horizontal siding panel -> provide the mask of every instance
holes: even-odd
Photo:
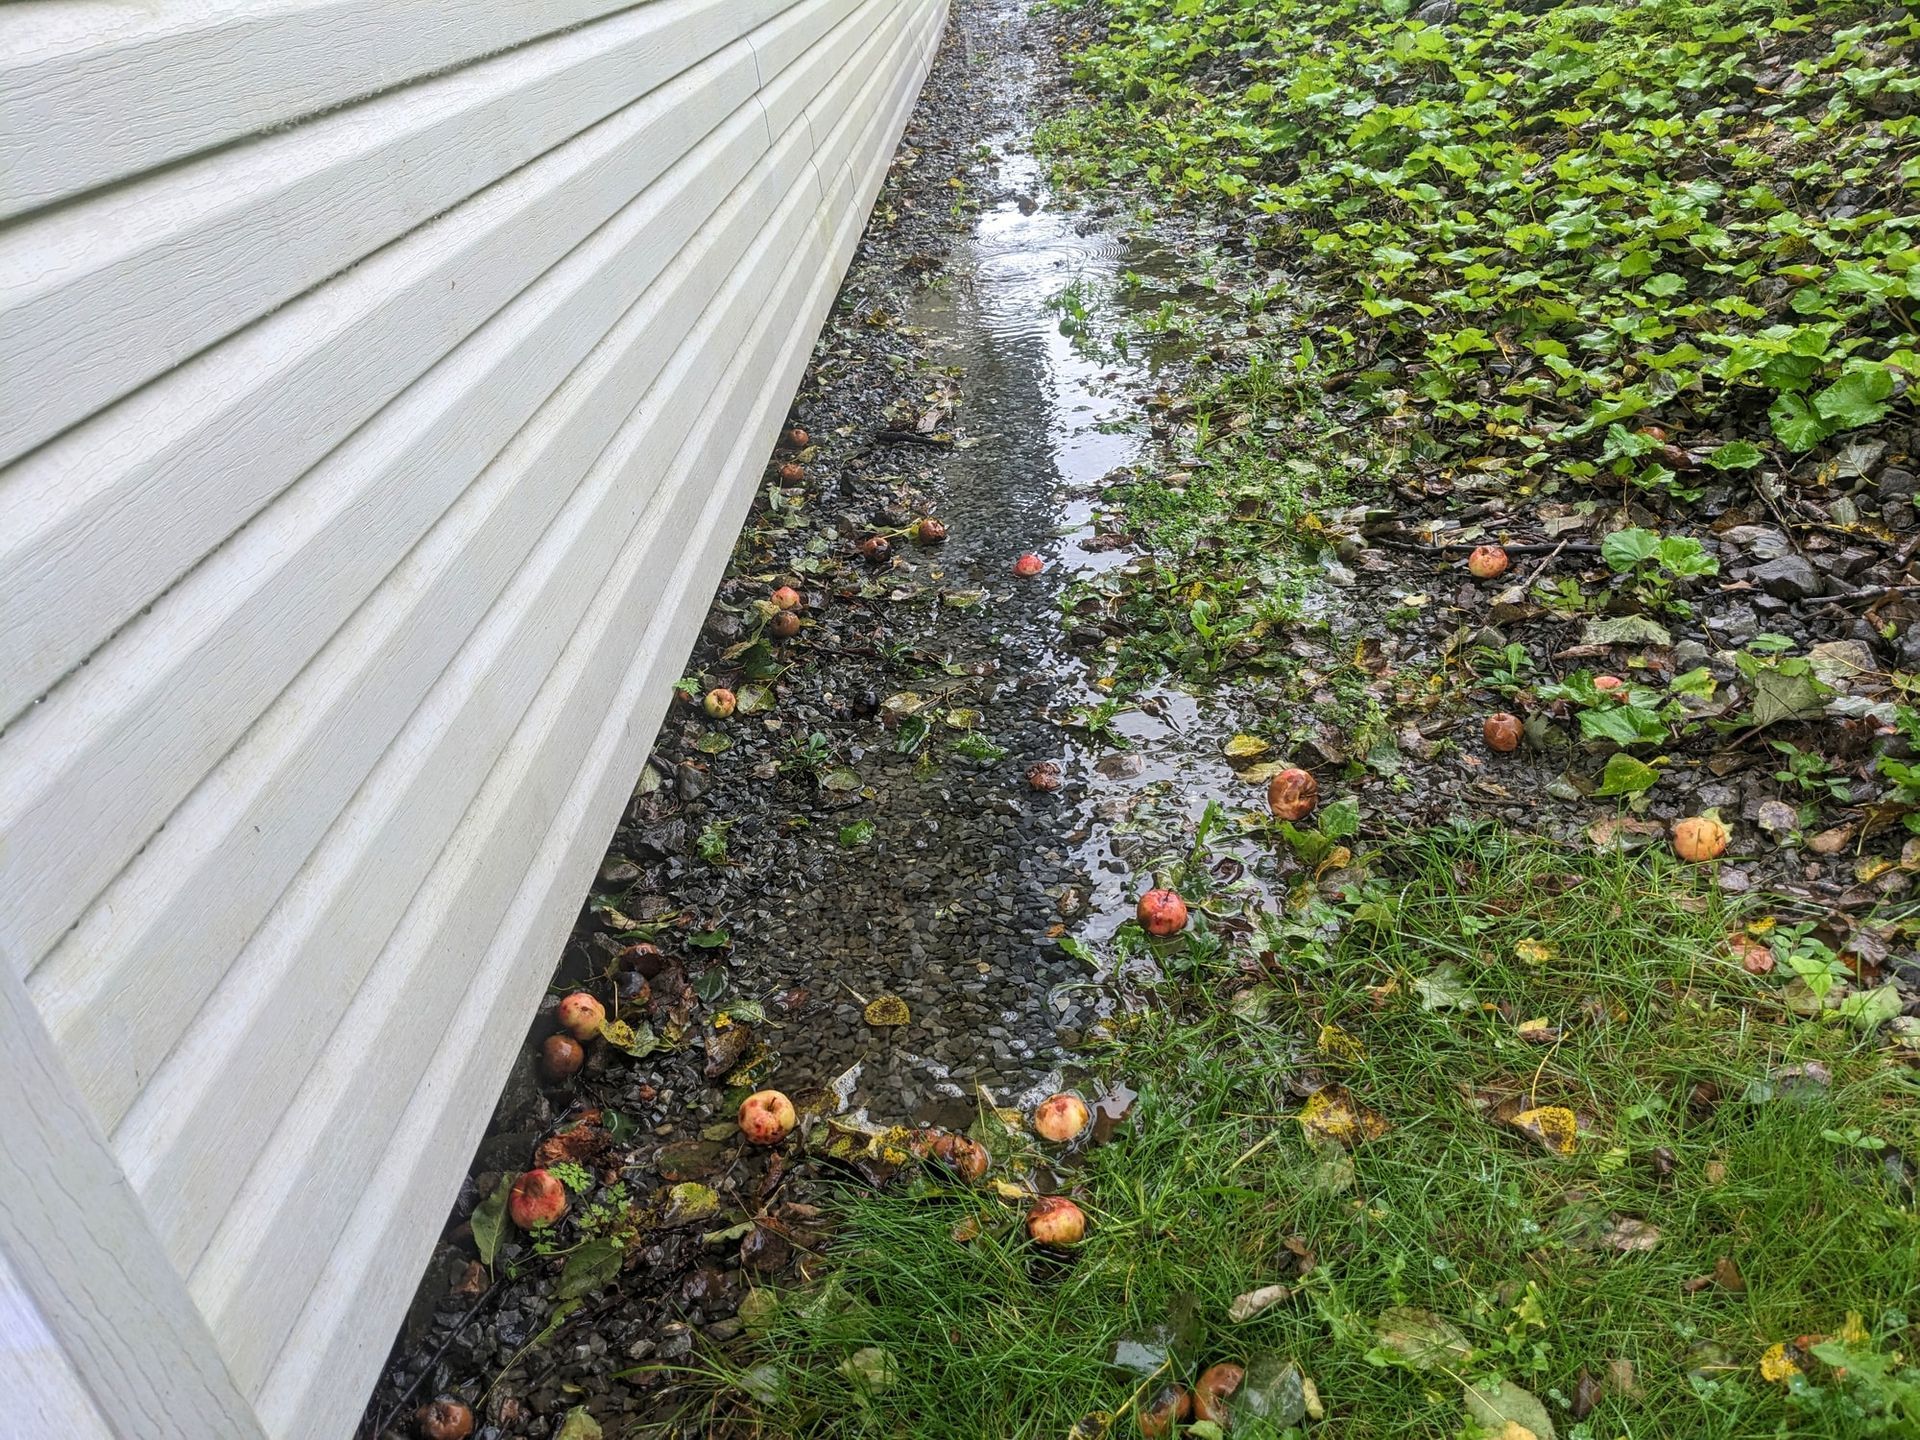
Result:
[[[18,224],[0,235],[0,460],[10,459],[517,168],[746,33],[779,8],[779,0],[654,0],[645,6],[138,181]]]
[[[483,951],[573,773],[563,754],[544,784],[514,785],[512,761],[489,777],[474,807],[452,836],[272,1137],[221,1221],[219,1232],[190,1272],[192,1292],[225,1342],[228,1365],[244,1389],[258,1384],[297,1315],[299,1299],[317,1279],[362,1179],[376,1164],[431,1052],[409,1043],[412,1036],[445,1033],[476,954]],[[623,444],[605,461],[610,489],[653,495],[678,446],[654,438],[670,409],[697,416],[765,303],[764,275],[797,255],[811,262],[801,244],[820,199],[810,177],[799,183],[702,323],[703,341],[675,359],[686,384],[674,386],[677,404],[650,415],[644,404]],[[550,678],[544,690],[557,705],[597,723],[610,696],[597,691],[620,672],[607,664]],[[571,565],[566,552],[556,547],[555,566]],[[681,499],[707,478],[703,476],[681,487]],[[572,638],[577,648],[589,632],[584,623]],[[509,647],[487,634],[499,654]],[[685,533],[668,532],[676,549]],[[228,1185],[236,1169],[221,1165]]]
[[[150,1076],[471,628],[499,595],[569,491],[685,332],[663,313],[661,295],[679,295],[708,278],[681,265],[644,296],[444,518],[186,801],[33,975],[31,985],[54,1030],[75,1055],[86,1091],[107,1125],[116,1124]],[[633,251],[674,256],[713,214],[736,214],[714,190],[734,188],[751,172],[762,148],[757,112],[747,111],[645,198],[647,222],[634,232]]]
[[[660,176],[730,114],[754,103],[757,70],[752,47],[742,39],[361,264],[119,402],[0,474],[0,668],[0,719],[17,714],[483,322]],[[74,574],[91,577],[83,594],[71,594]]]
[[[637,0],[443,0],[413,8],[397,26],[391,0],[178,0],[163,6],[133,6],[95,2],[19,4],[8,18],[7,48],[0,69],[0,220],[193,154],[633,6]]]
[[[681,353],[547,534],[361,790],[221,987],[215,1001],[116,1134],[131,1181],[144,1198],[164,1243],[183,1267],[194,1262],[224,1210],[224,1190],[253,1162],[364,978],[386,951],[405,945],[394,933],[429,868],[579,620],[622,537],[643,510],[665,454],[671,454],[731,351],[703,346]],[[818,195],[810,176],[769,166],[770,189],[788,186],[812,208]],[[732,258],[720,249],[714,275],[690,253],[688,269],[712,294]],[[648,485],[613,462],[637,449],[649,457]],[[252,1101],[248,1115],[232,1116],[225,1096],[234,1084],[246,1085]],[[672,307],[699,306],[707,298],[688,284],[665,297]],[[742,206],[733,234],[751,239],[765,220]],[[714,337],[721,345],[738,339],[721,328]]]

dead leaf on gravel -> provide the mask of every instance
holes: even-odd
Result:
[[[863,1013],[866,1024],[878,1028],[905,1026],[911,1019],[909,1007],[900,997],[889,994],[881,994],[866,1004]]]

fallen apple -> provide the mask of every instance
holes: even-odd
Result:
[[[796,426],[786,430],[784,438],[789,445],[796,449],[805,448],[810,442],[809,432],[803,428]]]
[[[861,554],[870,564],[882,564],[891,558],[891,543],[885,536],[876,536],[867,537],[860,545]]]
[[[1054,1248],[1069,1248],[1078,1243],[1085,1235],[1086,1221],[1083,1212],[1068,1198],[1056,1195],[1038,1197],[1031,1206],[1027,1219],[1028,1234],[1035,1243]]]
[[[1174,1433],[1176,1425],[1184,1423],[1192,1412],[1192,1396],[1182,1387],[1170,1384],[1162,1387],[1139,1409],[1137,1416],[1139,1432],[1149,1440],[1156,1440]]]
[[[974,1183],[981,1179],[989,1168],[990,1158],[985,1148],[968,1137],[947,1132],[940,1135],[934,1140],[930,1148],[931,1155],[966,1183]]]
[[[513,1223],[524,1230],[536,1230],[554,1225],[564,1216],[568,1208],[568,1193],[561,1181],[545,1169],[532,1169],[520,1175],[508,1193],[508,1211]]]
[[[1043,1139],[1053,1144],[1065,1144],[1075,1139],[1086,1130],[1091,1118],[1089,1107],[1077,1096],[1069,1093],[1060,1093],[1049,1097],[1036,1107],[1032,1117],[1033,1130]]]
[[[703,702],[703,708],[708,716],[715,719],[725,719],[734,713],[736,706],[736,696],[732,690],[722,687],[716,687],[707,693]]]
[[[416,1420],[419,1433],[426,1440],[465,1440],[473,1431],[473,1416],[470,1408],[463,1402],[452,1396],[441,1396],[421,1407],[417,1413]]]
[[[1045,562],[1036,554],[1030,552],[1020,555],[1014,562],[1012,568],[1014,575],[1023,578],[1030,578],[1038,576],[1044,571]]]
[[[561,1028],[582,1044],[598,1035],[606,1017],[604,1006],[597,998],[586,992],[574,992],[561,999],[556,1014],[556,1019]]]
[[[567,1034],[556,1034],[547,1038],[542,1047],[542,1068],[550,1079],[563,1080],[577,1073],[583,1066],[585,1059],[585,1050],[578,1040]]]
[[[775,1090],[764,1090],[753,1093],[741,1102],[737,1117],[738,1128],[750,1143],[762,1146],[776,1146],[789,1135],[795,1126],[797,1117],[792,1101],[782,1092]]]
[[[1197,1419],[1213,1421],[1224,1429],[1230,1426],[1232,1415],[1231,1398],[1240,1388],[1245,1376],[1244,1367],[1231,1362],[1220,1362],[1208,1367],[1195,1382],[1193,1402],[1194,1414]]]
[[[1026,776],[1029,785],[1034,791],[1051,792],[1059,789],[1063,781],[1062,767],[1056,761],[1042,761],[1035,764],[1028,769]]]
[[[777,638],[786,639],[797,635],[802,627],[802,623],[798,614],[790,610],[782,610],[771,617],[768,626],[769,631]]]
[[[1594,678],[1593,684],[1596,691],[1605,692],[1615,691],[1624,688],[1625,682],[1619,677],[1608,674],[1602,674]]]
[[[1717,859],[1726,852],[1731,835],[1730,827],[1714,816],[1696,816],[1679,819],[1673,823],[1673,842],[1676,853],[1684,860],[1696,863]]]
[[[1476,579],[1491,580],[1503,574],[1509,567],[1509,558],[1506,551],[1500,545],[1483,545],[1475,548],[1468,557],[1468,569]]]
[[[1303,818],[1316,807],[1318,796],[1317,780],[1309,771],[1295,767],[1288,767],[1274,774],[1268,782],[1267,799],[1270,811],[1275,817],[1284,821],[1294,822]]]
[[[791,484],[799,483],[805,479],[806,473],[804,466],[797,462],[789,461],[780,465],[778,473],[781,481]]]
[[[1486,718],[1483,724],[1483,737],[1489,748],[1497,752],[1505,753],[1515,751],[1520,744],[1524,733],[1523,722],[1515,715],[1508,712],[1497,712]]]
[[[1142,895],[1137,906],[1137,917],[1140,924],[1150,935],[1161,937],[1170,936],[1184,928],[1188,918],[1187,906],[1181,896],[1174,890],[1165,888],[1154,888]]]
[[[790,586],[783,585],[774,589],[770,595],[770,601],[778,610],[787,611],[799,609],[802,605],[802,598],[798,591]]]
[[[944,523],[932,516],[920,518],[915,527],[915,539],[921,543],[931,545],[944,542],[948,536],[947,528]]]

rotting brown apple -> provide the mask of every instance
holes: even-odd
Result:
[[[1486,718],[1483,724],[1483,737],[1488,747],[1497,752],[1508,753],[1517,749],[1523,737],[1525,727],[1519,717],[1509,712],[1497,712]]]
[[[784,437],[788,445],[795,449],[804,449],[810,442],[811,437],[807,430],[798,426],[794,426],[786,431]]]
[[[1295,822],[1312,812],[1318,801],[1318,787],[1316,779],[1309,771],[1296,767],[1288,767],[1274,774],[1268,782],[1267,799],[1270,811],[1275,817],[1284,821]]]
[[[1034,1243],[1052,1248],[1071,1248],[1084,1237],[1086,1226],[1085,1215],[1074,1202],[1063,1196],[1054,1195],[1037,1197],[1030,1207],[1027,1219],[1027,1230]]]
[[[917,541],[922,544],[931,545],[943,543],[948,537],[948,530],[944,523],[930,515],[920,519],[916,524],[914,534]]]
[[[556,1034],[547,1038],[543,1045],[541,1058],[542,1068],[549,1078],[557,1081],[569,1078],[581,1069],[585,1061],[585,1050],[578,1040],[567,1034]]]
[[[1087,1129],[1091,1118],[1089,1107],[1076,1094],[1060,1093],[1049,1097],[1037,1106],[1032,1117],[1033,1130],[1043,1139],[1053,1144],[1065,1144],[1077,1138]]]
[[[768,629],[776,638],[788,639],[798,634],[802,627],[800,616],[796,612],[789,610],[782,610],[773,615],[768,624]]]
[[[1148,934],[1158,937],[1170,936],[1184,929],[1188,919],[1188,909],[1182,897],[1171,888],[1153,888],[1142,895],[1137,905],[1137,920]]]
[[[1049,760],[1036,763],[1027,770],[1026,777],[1031,789],[1041,792],[1050,792],[1058,790],[1063,782],[1063,771],[1058,762]]]
[[[871,564],[883,564],[891,558],[891,544],[887,537],[876,535],[866,538],[860,545],[860,553]]]
[[[1238,1391],[1245,1377],[1244,1367],[1232,1362],[1219,1362],[1208,1367],[1195,1382],[1193,1401],[1195,1419],[1211,1421],[1225,1429],[1230,1426],[1232,1415],[1231,1397]]]
[[[983,1146],[966,1136],[945,1131],[935,1138],[929,1148],[929,1154],[968,1184],[977,1183],[986,1173],[990,1164],[989,1154]]]
[[[782,1092],[770,1089],[755,1092],[742,1101],[737,1114],[738,1128],[750,1143],[761,1146],[779,1145],[792,1131],[797,1121],[796,1111],[790,1099]]]
[[[1468,556],[1468,569],[1475,578],[1482,580],[1493,580],[1506,572],[1510,563],[1508,555],[1504,548],[1496,544],[1477,546]]]
[[[568,1207],[568,1193],[561,1181],[545,1169],[532,1169],[519,1176],[509,1191],[508,1200],[509,1215],[515,1225],[529,1231],[550,1227],[555,1224],[566,1214]]]
[[[474,1421],[470,1407],[459,1399],[449,1395],[442,1395],[422,1406],[416,1414],[417,1430],[424,1440],[464,1440],[472,1434]]]
[[[1140,1434],[1150,1440],[1173,1435],[1177,1425],[1184,1423],[1192,1412],[1192,1398],[1187,1390],[1176,1384],[1169,1384],[1161,1387],[1137,1412],[1137,1421]]]
[[[802,482],[806,477],[805,467],[798,462],[788,461],[780,465],[778,473],[781,481],[790,484],[796,484]]]
[[[602,1003],[590,993],[579,991],[565,996],[559,1003],[556,1013],[556,1020],[560,1027],[575,1039],[583,1043],[598,1035],[607,1017]]]

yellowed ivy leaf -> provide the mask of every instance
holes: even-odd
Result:
[[[1557,947],[1547,941],[1535,938],[1520,940],[1515,947],[1515,956],[1523,963],[1534,966],[1544,966],[1558,956]]]
[[[1794,1376],[1802,1373],[1800,1367],[1788,1356],[1786,1344],[1778,1341],[1764,1352],[1759,1364],[1760,1373],[1768,1382],[1784,1384]]]
[[[1553,1153],[1564,1156],[1573,1155],[1577,1146],[1578,1122],[1573,1110],[1560,1106],[1545,1106],[1521,1111],[1513,1117],[1511,1124],[1514,1129]]]
[[[1329,1086],[1310,1096],[1296,1117],[1309,1139],[1335,1142],[1350,1148],[1383,1135],[1390,1127],[1383,1117],[1361,1105],[1341,1086]]]
[[[1336,1025],[1324,1023],[1320,1029],[1316,1047],[1323,1054],[1331,1058],[1351,1063],[1356,1063],[1365,1059],[1367,1053],[1363,1044],[1356,1038]]]

